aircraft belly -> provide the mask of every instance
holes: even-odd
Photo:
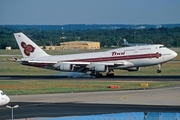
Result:
[[[140,67],[147,66],[156,65],[164,61],[163,60],[162,58],[145,58],[147,59],[143,59],[131,60],[129,61],[131,62],[135,65],[134,66]]]

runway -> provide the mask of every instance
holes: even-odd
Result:
[[[170,112],[180,112],[180,94],[179,96],[180,87],[170,87],[168,88],[155,89],[143,90],[139,90],[117,91],[108,91],[96,92],[74,93],[66,93],[52,94],[30,95],[14,95],[10,96],[11,100],[9,105],[13,106],[17,104],[21,107],[14,109],[14,118],[19,119],[27,118],[44,117],[58,117],[65,116],[80,115],[103,114],[109,113],[132,112]],[[11,119],[11,110],[4,106],[0,108],[0,119]]]
[[[180,75],[172,76],[123,76],[123,75],[111,77],[106,77],[104,76],[99,78],[87,77],[68,76],[66,75],[62,76],[56,75],[0,75],[0,80],[25,80],[23,79],[29,80],[33,79],[38,80],[45,80],[49,79],[58,80],[68,80],[72,79],[85,80],[104,80],[111,81],[109,80],[118,81],[122,81],[126,80],[127,81],[180,81]]]

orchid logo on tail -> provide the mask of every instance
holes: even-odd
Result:
[[[32,45],[28,44],[27,46],[25,42],[21,42],[22,49],[23,48],[24,48],[24,52],[26,56],[30,56],[30,53],[33,53],[35,49]]]

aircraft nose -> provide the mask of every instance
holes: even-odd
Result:
[[[10,101],[10,99],[7,95],[5,99],[6,100],[6,104],[8,104]]]
[[[178,54],[177,53],[173,51],[172,54],[173,58],[175,58]]]

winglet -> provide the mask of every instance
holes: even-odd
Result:
[[[22,33],[14,33],[14,35],[19,47],[24,58],[28,58],[28,57],[32,58],[46,56],[50,56],[37,45],[25,35]]]

